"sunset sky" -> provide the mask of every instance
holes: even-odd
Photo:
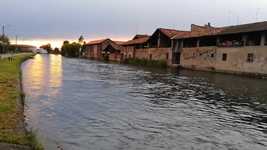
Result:
[[[232,25],[267,20],[267,0],[198,0],[200,1],[193,0],[0,0],[0,25],[5,24],[7,34],[14,40],[15,35],[18,35],[20,43],[34,44],[38,46],[50,42],[54,46],[59,46],[65,38],[71,40],[77,39],[82,34],[88,40],[109,37],[118,40],[127,40],[137,33],[144,33],[151,34],[155,29],[159,27],[180,29],[189,30],[191,23],[203,25],[211,22],[212,25],[219,26]]]

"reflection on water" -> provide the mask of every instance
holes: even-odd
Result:
[[[43,56],[38,54],[38,55],[35,56],[34,61],[30,61],[30,63],[27,69],[26,75],[30,77],[36,85],[35,87],[39,89],[36,90],[40,90],[41,87],[43,89],[41,90],[46,90],[45,87],[48,86],[52,88],[57,88],[61,86],[62,80],[62,59],[61,55],[49,55],[49,57],[43,57]]]
[[[50,60],[48,60],[49,64],[49,80],[50,78],[49,82],[50,86],[54,88],[58,88],[61,87],[62,81],[62,56],[60,55],[50,55]]]
[[[37,54],[34,58],[34,61],[31,60],[27,62],[27,69],[23,71],[23,76],[28,76],[26,77],[30,79],[29,83],[25,84],[24,83],[24,87],[25,93],[32,93],[28,96],[30,97],[34,100],[38,100],[41,104],[41,106],[37,106],[31,108],[32,125],[36,125],[36,126],[42,122],[39,122],[38,118],[42,116],[44,112],[42,112],[43,106],[47,108],[52,108],[55,102],[57,101],[54,98],[59,92],[62,82],[62,57],[59,55],[50,55],[45,57],[41,55]],[[47,113],[46,115],[50,114],[51,113]]]
[[[202,72],[182,71],[174,72],[163,70],[144,69],[135,67],[115,64],[108,64],[87,60],[70,59],[52,55],[39,55],[23,64],[23,81],[26,94],[26,120],[30,127],[38,130],[39,135],[48,150],[61,146],[66,150],[95,150],[140,149],[157,150],[168,149],[172,150],[183,149],[189,150],[196,149],[205,150],[209,149],[262,150],[266,149],[267,143],[267,80],[253,79],[235,76]]]

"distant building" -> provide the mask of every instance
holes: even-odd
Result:
[[[143,49],[148,48],[148,41],[150,37],[151,36],[145,35],[136,35],[132,40],[125,42],[121,44],[124,48],[122,51],[122,58],[123,60],[127,59],[136,58],[136,50],[139,49]]]
[[[267,75],[267,22],[259,22],[257,23],[245,24],[241,25],[222,27],[214,27],[209,23],[203,26],[192,24],[190,31],[183,31],[171,29],[158,28],[151,36],[147,35],[136,35],[131,40],[124,42],[116,42],[109,39],[105,39],[96,41],[92,41],[86,44],[84,55],[84,57],[93,59],[121,61],[132,59],[141,59],[157,61],[165,61],[170,66],[180,66],[184,68],[199,70],[244,74],[252,74]]]
[[[47,50],[46,50],[42,48],[39,48],[34,51],[35,53],[44,54],[48,54]]]
[[[100,39],[102,40],[90,41],[89,43],[85,44],[85,48],[83,56],[87,58],[94,59],[99,59],[103,56],[101,56],[102,54],[102,52],[104,45],[106,45],[111,41],[108,39]]]
[[[103,40],[92,41],[86,44],[85,45],[85,49],[83,55],[83,57],[92,59],[101,60],[122,61],[121,60],[121,50],[124,48],[118,44],[118,42],[113,41],[110,39],[101,39]]]
[[[17,49],[17,52],[35,52],[37,49],[37,47],[29,45],[21,45],[23,44],[16,45],[14,44],[10,46],[15,47],[13,48]]]
[[[160,61],[158,60],[165,61],[168,65],[172,65],[172,49],[171,51],[172,43],[172,39],[174,36],[187,34],[190,31],[182,31],[171,29],[158,28],[151,36],[144,35],[146,36],[144,36],[136,35],[133,39],[122,44],[125,47],[124,52],[124,57],[125,59],[129,58],[140,59],[153,60]]]
[[[202,28],[206,28],[205,32],[197,32],[193,30],[198,29],[202,30],[193,24],[192,29],[192,33],[187,35],[181,36],[177,36],[173,38],[173,45],[172,50],[175,58],[177,55],[180,59],[173,62],[185,68],[200,70],[214,71],[221,72],[233,73],[242,74],[267,74],[267,42],[266,38],[267,34],[267,22],[258,22],[260,23],[255,23],[232,26],[219,28],[215,28],[207,25]]]

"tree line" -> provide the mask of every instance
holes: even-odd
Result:
[[[12,44],[11,45],[10,40],[8,36],[6,35],[2,35],[4,34],[0,35],[0,53],[15,53],[20,51],[20,49],[16,46],[18,45]]]
[[[40,48],[44,49],[50,54],[60,54],[67,57],[77,57],[81,56],[82,53],[85,48],[85,41],[83,36],[81,35],[78,40],[77,42],[71,42],[67,41],[67,40],[63,42],[63,44],[60,51],[59,47],[58,49],[57,47],[53,49],[50,43],[40,46]],[[13,52],[17,52],[18,50],[16,46],[17,45],[14,45],[10,44],[10,42],[9,38],[5,35],[0,35],[0,53],[6,53]]]
[[[83,49],[84,51],[85,45],[84,37],[81,35],[78,40],[77,42],[70,42],[66,40],[63,43],[61,48],[61,52],[59,49],[59,48],[52,49],[51,44],[47,44],[40,47],[41,48],[46,49],[48,53],[55,54],[61,54],[62,56],[71,57],[77,57],[81,56]]]

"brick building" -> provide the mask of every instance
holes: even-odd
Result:
[[[172,29],[168,29],[158,28],[151,36],[143,35],[136,35],[132,40],[128,41],[123,44],[124,48],[123,53],[124,59],[132,58],[137,59],[155,60],[159,60],[166,61],[167,65],[172,65],[172,50],[171,52],[172,39],[174,36],[181,35],[188,33],[188,31],[180,31]]]
[[[10,46],[14,47],[15,50],[17,47],[18,52],[36,52],[37,48],[36,46],[26,45],[20,45],[22,44],[18,45],[13,44],[13,45]]]
[[[257,22],[259,23],[254,23],[218,28],[211,27],[210,25],[204,27],[208,28],[205,32],[191,32],[190,34],[178,37],[173,37],[173,45],[172,50],[174,54],[180,54],[180,60],[174,62],[181,65],[182,67],[191,69],[212,71],[232,73],[243,74],[267,74],[267,42],[266,38],[267,34],[267,22]],[[192,31],[194,31],[194,29],[198,29],[198,27],[193,26]]]
[[[123,60],[123,56],[122,56],[121,52],[123,49],[124,48],[120,45],[118,45],[122,42],[115,42],[111,41],[102,51],[102,56],[104,59],[105,60],[110,61],[114,61],[121,62]]]
[[[130,59],[135,59],[158,60],[166,61],[169,66],[180,66],[186,68],[200,70],[234,73],[259,74],[267,74],[267,66],[266,68],[267,60],[267,22],[260,22],[256,23],[246,24],[241,25],[222,27],[214,27],[209,24],[202,26],[191,24],[191,31],[181,31],[177,30],[160,28],[155,31],[151,36],[147,35],[137,35],[127,42],[115,42],[109,39],[89,42],[86,46],[86,50],[84,54],[87,58],[100,59],[104,59],[119,61]]]
[[[115,42],[110,39],[101,39],[103,40],[99,40],[88,42],[90,43],[85,44],[85,49],[83,53],[83,57],[92,59],[101,60],[122,61],[121,60],[121,54],[120,54],[123,47],[118,44],[120,42]]]
[[[136,58],[136,50],[141,49],[149,48],[148,47],[148,41],[150,37],[151,36],[145,35],[137,35],[131,40],[123,43],[122,46],[124,47],[121,53],[122,53],[122,58],[123,60],[127,59]],[[139,56],[138,58],[140,58]]]

